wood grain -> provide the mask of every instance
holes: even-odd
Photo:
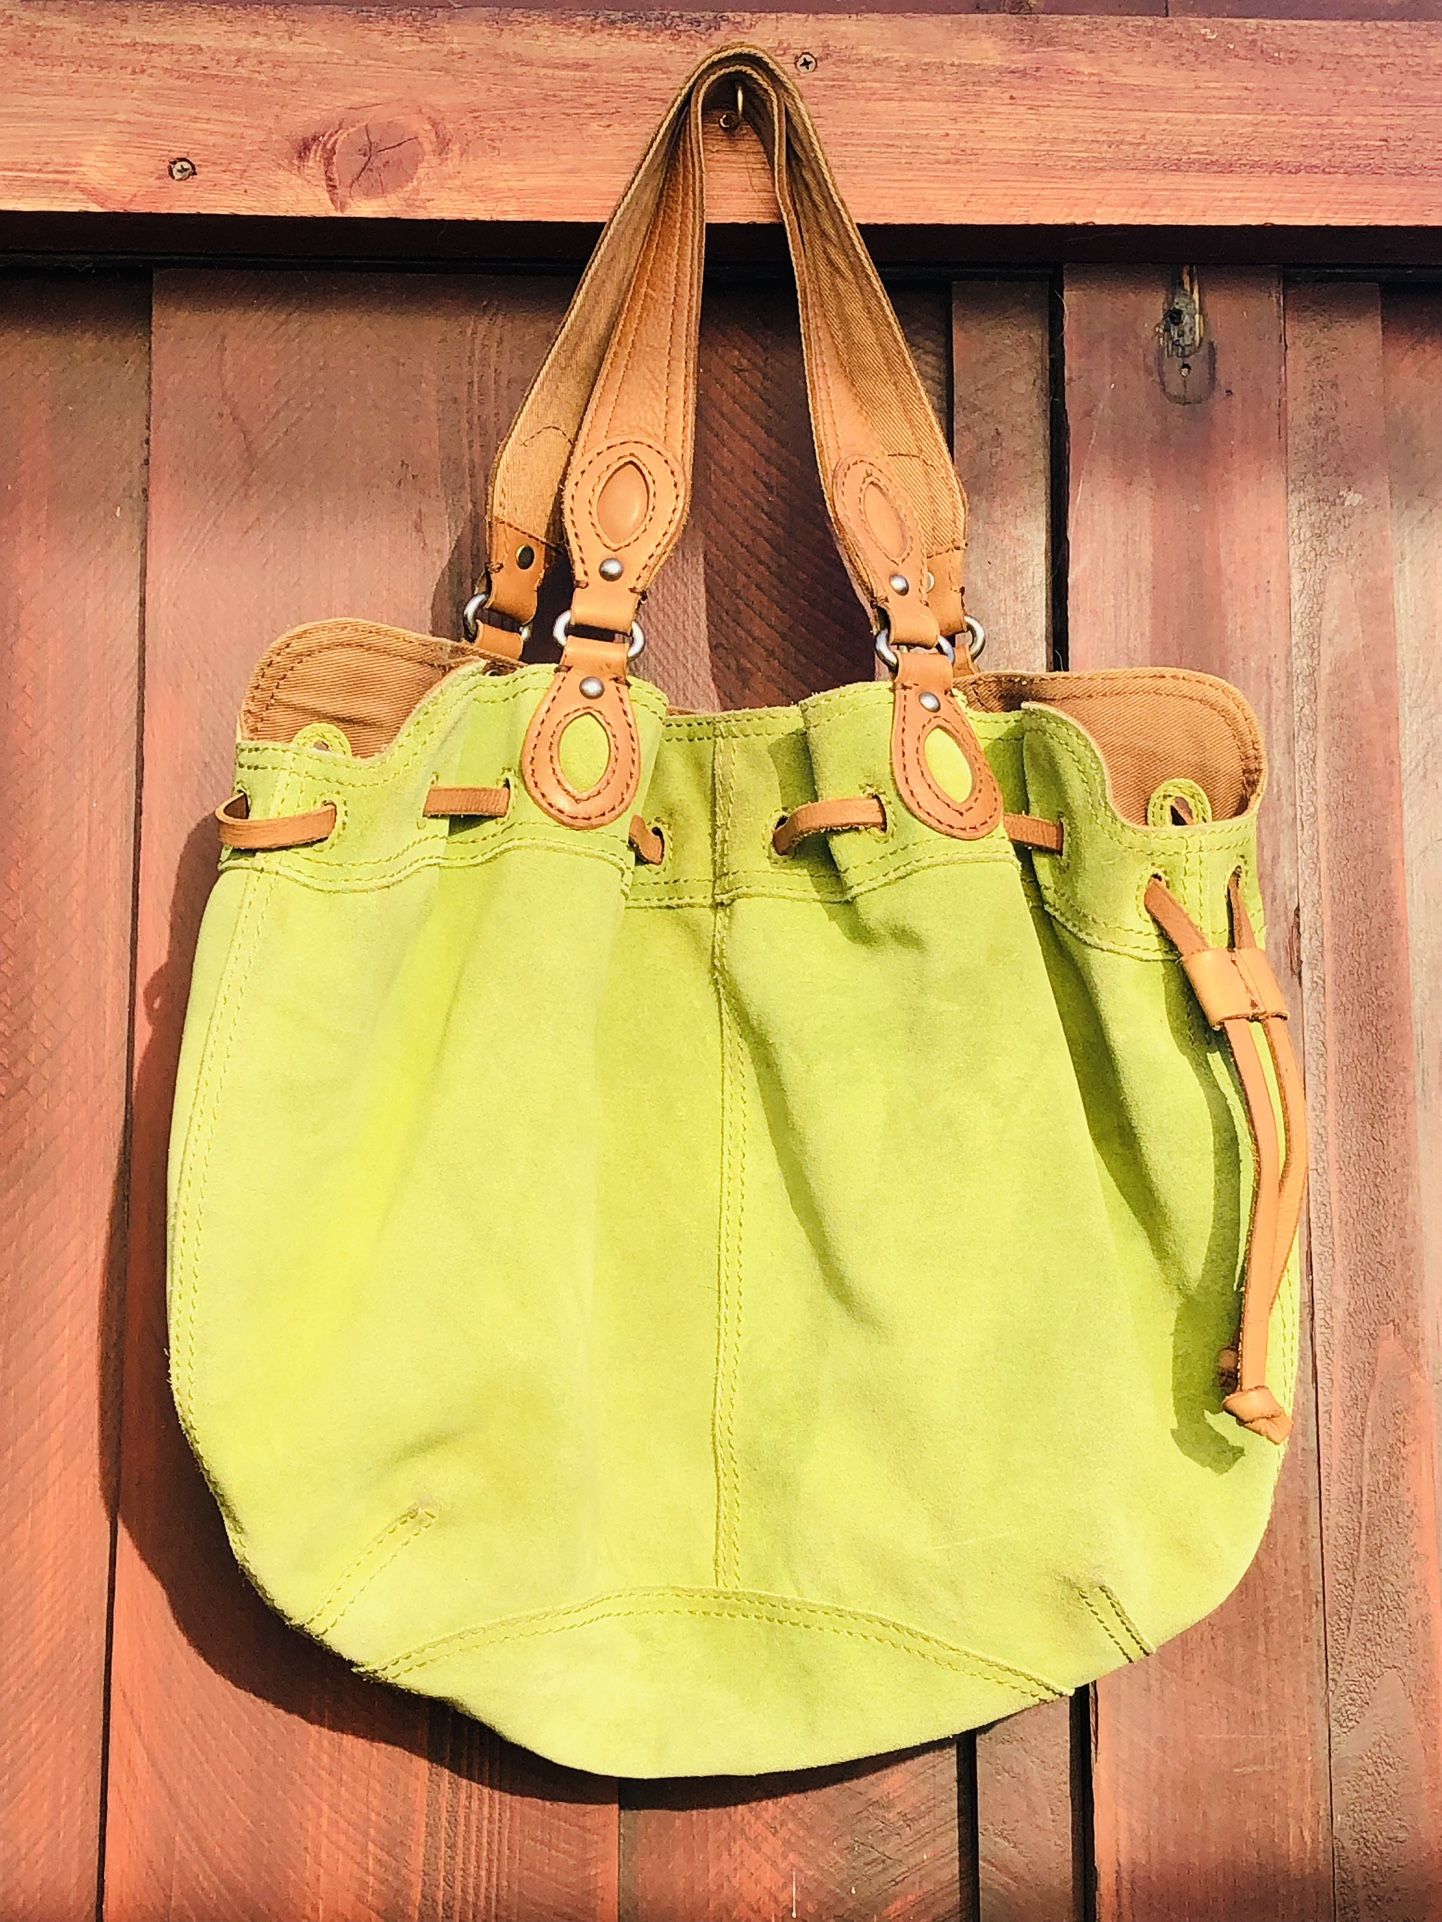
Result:
[[[961,1869],[955,1744],[946,1743],[899,1758],[753,1783],[722,1778],[712,1782],[622,1785],[622,1915],[631,1922],[749,1922],[758,1917],[796,1918],[798,1922],[947,1922],[970,1909],[970,1871]]]
[[[1317,1336],[1338,1918],[1413,1918],[1442,1913],[1442,1568],[1438,1529],[1437,1293],[1425,1265],[1420,1193],[1438,1174],[1420,1163],[1407,874],[1402,852],[1418,797],[1401,764],[1401,662],[1426,646],[1427,623],[1400,631],[1390,488],[1394,472],[1402,495],[1404,568],[1416,566],[1414,519],[1439,455],[1435,396],[1422,420],[1403,424],[1396,408],[1417,368],[1399,334],[1390,402],[1380,299],[1375,286],[1296,288],[1287,301],[1287,408],[1303,890],[1301,927],[1315,1168],[1310,1193]]]
[[[18,1922],[91,1914],[96,1899],[104,1737],[106,1648],[115,1470],[116,1340],[123,1214],[137,735],[137,666],[143,551],[149,293],[144,283],[11,279],[0,312],[0,439],[7,465],[0,497],[0,654],[0,1216],[6,1226],[0,1300],[0,1528],[4,1559],[0,1646],[0,1913]]]
[[[1442,1168],[1442,1048],[1437,1044],[1434,999],[1442,973],[1442,819],[1436,809],[1413,800],[1428,793],[1442,759],[1442,439],[1436,402],[1442,390],[1442,304],[1433,290],[1391,290],[1384,293],[1384,383],[1398,651],[1398,718],[1400,762],[1407,801],[1402,824],[1402,853],[1408,917],[1419,1170]],[[1442,1401],[1442,1185],[1423,1176],[1419,1188],[1424,1333],[1430,1350],[1427,1372]]]
[[[164,1159],[173,1073],[193,938],[216,858],[208,811],[228,786],[235,716],[249,672],[269,639],[296,620],[344,611],[454,634],[456,606],[472,576],[477,514],[489,455],[557,321],[564,288],[492,283],[163,274],[156,289],[134,1125],[121,1522],[115,1601],[106,1914],[120,1922],[376,1917],[378,1922],[480,1913],[538,1922],[614,1922],[616,1814],[614,1785],[548,1768],[423,1700],[365,1682],[272,1616],[242,1578],[177,1428],[165,1379],[163,1312]]]
[[[1434,227],[1442,222],[1442,26],[1397,22],[1381,37],[1368,23],[889,14],[884,35],[863,17],[834,14],[607,15],[472,8],[377,14],[335,6],[235,7],[162,0],[5,0],[0,7],[0,67],[7,75],[7,108],[0,120],[0,209],[542,222],[604,219],[676,83],[706,48],[748,37],[792,62],[804,51],[816,60],[803,84],[858,219],[880,226],[1029,227]],[[749,170],[733,168],[716,184],[715,213],[728,221],[772,218]],[[485,81],[505,74],[503,111]]]
[[[1287,573],[1288,531],[1282,412],[1283,355],[1280,291],[1274,275],[1215,271],[1202,277],[1201,297],[1216,368],[1210,395],[1183,405],[1163,390],[1157,330],[1172,284],[1163,271],[1080,269],[1065,276],[1065,342],[1070,471],[1070,665],[1184,664],[1227,676],[1256,706],[1268,744],[1273,783],[1264,816],[1264,876],[1277,969],[1298,997],[1297,955],[1290,937],[1298,901]],[[1296,1405],[1298,1420],[1269,1533],[1254,1567],[1225,1606],[1146,1663],[1098,1683],[1094,1783],[1097,1913],[1102,1922],[1151,1922],[1156,1916],[1227,1922],[1246,1914],[1323,1914],[1330,1902],[1326,1707],[1312,1382],[1304,1342]],[[1204,389],[1211,356],[1197,356],[1194,378]]]

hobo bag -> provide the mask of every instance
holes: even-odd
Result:
[[[218,811],[223,855],[198,946],[178,1084],[171,1168],[169,1315],[173,1393],[244,1570],[279,1612],[374,1677],[450,1701],[548,1758],[619,1776],[749,1773],[828,1763],[943,1737],[1054,1697],[1146,1653],[1218,1604],[1249,1564],[1272,1504],[1294,1372],[1304,1120],[1283,995],[1262,951],[1255,826],[1265,767],[1255,717],[1231,686],[1197,672],[980,673],[963,591],[964,502],[942,434],[793,81],[759,50],[711,54],[680,91],[610,223],[492,473],[486,582],[459,642],[344,618],[301,627],[265,655],[243,700],[235,793]],[[704,225],[703,110],[738,102],[766,151],[794,268],[822,495],[885,670],[786,707],[680,712],[638,674],[641,599],[683,528],[690,490]],[[520,664],[544,576],[567,555],[574,585],[555,660]]]

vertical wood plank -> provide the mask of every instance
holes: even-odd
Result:
[[[4,663],[0,681],[0,1214],[6,1229],[0,1304],[0,1540],[5,1567],[0,1619],[0,1913],[16,1922],[89,1915],[96,1901],[118,1375],[115,1365],[129,1033],[140,607],[143,567],[149,290],[141,281],[11,279],[0,315],[0,445],[7,451],[0,493],[0,632]]]
[[[1315,1170],[1310,1192],[1323,1472],[1323,1523],[1339,1917],[1397,1920],[1442,1912],[1442,1564],[1439,1554],[1435,1294],[1430,1300],[1424,1262],[1406,848],[1409,817],[1436,792],[1435,766],[1403,781],[1400,657],[1424,641],[1426,632],[1398,635],[1390,481],[1397,474],[1407,516],[1434,512],[1439,423],[1433,394],[1419,420],[1398,418],[1418,368],[1399,333],[1390,394],[1378,289],[1364,285],[1296,288],[1288,295],[1287,411],[1302,850],[1302,939]],[[1403,583],[1416,578],[1415,526],[1403,523]]]
[[[969,497],[968,604],[987,627],[986,668],[1036,671],[1051,663],[1052,537],[1050,288],[1039,281],[958,283],[952,290],[952,416],[955,459]],[[975,1737],[978,1906],[981,1922],[1075,1922],[1084,1899],[1085,1851],[1078,1847],[1077,1808],[1085,1803],[1087,1783],[1076,1776],[1072,1702],[1058,1702],[1010,1718]]]
[[[1052,535],[1050,288],[1046,280],[958,282],[952,289],[952,440],[956,464],[968,497],[967,601],[987,630],[986,669],[1036,671],[1051,665]]]
[[[730,1778],[662,1784],[622,1784],[622,1917],[630,1922],[751,1922],[760,1917],[799,1922],[949,1922],[970,1912],[970,1893],[959,1877],[956,1747],[948,1743],[874,1763],[748,1781]]]
[[[829,685],[870,677],[873,664],[867,621],[837,554],[821,498],[807,410],[794,296],[789,285],[769,281],[709,290],[703,322],[695,487],[691,526],[648,609],[648,672],[686,705],[732,707],[790,701]],[[862,1765],[754,1780],[622,1784],[621,1910],[628,1922],[748,1922],[757,1916],[945,1922],[970,1909],[971,1864],[962,1860],[962,1834],[970,1835],[969,1786],[959,1784],[955,1743]],[[897,306],[924,381],[940,409],[945,397],[950,346],[945,296],[937,287],[901,288]]]
[[[269,639],[299,619],[346,611],[454,634],[454,608],[470,582],[488,457],[559,317],[564,287],[510,282],[166,273],[156,283],[136,1049],[124,1441],[114,1637],[106,1905],[113,1922],[435,1918],[477,1914],[533,1922],[612,1922],[615,1912],[615,1785],[545,1767],[425,1701],[363,1681],[268,1613],[238,1571],[171,1411],[164,1357],[164,1171],[169,1104],[192,945],[216,857],[208,811],[228,788],[236,711],[248,676]]]
[[[1384,293],[1384,363],[1398,659],[1399,745],[1404,791],[1409,797],[1435,794],[1442,783],[1442,565],[1442,335],[1442,305],[1435,290],[1395,290]],[[1442,1169],[1442,1050],[1436,1040],[1436,996],[1442,977],[1442,810],[1408,803],[1401,823],[1410,951],[1419,1169]],[[1419,1194],[1425,1319],[1430,1338],[1429,1374],[1442,1402],[1442,1183],[1422,1180]]]
[[[1217,365],[1211,397],[1185,405],[1167,397],[1158,371],[1156,331],[1170,288],[1162,270],[1069,270],[1065,287],[1066,394],[1070,457],[1070,648],[1073,667],[1171,662],[1205,669],[1233,680],[1257,707],[1269,749],[1273,785],[1264,818],[1264,867],[1273,954],[1296,999],[1298,984],[1293,928],[1298,896],[1289,660],[1288,531],[1281,406],[1283,363],[1279,285],[1268,273],[1203,272],[1202,299]],[[1304,1349],[1293,1437],[1269,1533],[1254,1567],[1225,1606],[1145,1663],[1097,1685],[1094,1784],[1097,1913],[1106,1922],[1151,1922],[1157,1916],[1226,1922],[1247,1914],[1315,1916],[1331,1912],[1326,1703],[1318,1533],[1314,1391]]]

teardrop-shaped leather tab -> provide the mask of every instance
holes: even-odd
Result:
[[[530,724],[522,753],[522,772],[528,794],[549,817],[563,825],[589,829],[608,825],[633,810],[641,773],[640,743],[626,677],[626,644],[571,637],[555,675]],[[586,716],[604,731],[609,752],[599,779],[584,789],[576,787],[562,762],[562,740],[570,727]]]
[[[604,483],[597,496],[594,507],[595,520],[605,540],[614,548],[621,548],[634,539],[646,523],[651,507],[651,488],[645,472],[637,461],[629,459],[620,464]]]
[[[927,648],[901,648],[893,692],[892,769],[902,801],[913,815],[943,834],[962,839],[982,838],[994,829],[1003,815],[1001,792],[966,712],[952,692],[952,664],[941,651]],[[932,736],[940,729],[964,759],[971,778],[969,791],[962,793],[954,756],[928,751]],[[954,762],[947,787],[941,785],[934,768],[945,769],[948,757]]]

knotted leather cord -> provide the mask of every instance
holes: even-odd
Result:
[[[1215,949],[1158,877],[1149,882],[1144,904],[1176,948],[1208,1022],[1223,1031],[1237,1072],[1254,1158],[1254,1185],[1243,1267],[1242,1304],[1235,1346],[1221,1351],[1218,1368],[1229,1390],[1222,1405],[1240,1424],[1279,1444],[1287,1439],[1292,1424],[1266,1380],[1270,1318],[1299,1226],[1307,1162],[1305,1111],[1299,1068],[1289,1038],[1285,1000],[1263,951],[1258,947],[1236,874],[1227,889],[1233,945]],[[772,839],[777,854],[786,855],[811,834],[885,827],[885,811],[877,796],[804,803],[779,822]],[[1064,848],[1064,823],[1030,815],[1006,814],[1005,831],[1015,844],[1055,854]],[[1270,1088],[1256,1036],[1259,1027],[1265,1037],[1282,1111],[1281,1140]]]
[[[1236,874],[1228,888],[1232,946],[1214,949],[1162,881],[1154,876],[1144,896],[1145,905],[1176,948],[1209,1024],[1224,1032],[1236,1068],[1253,1148],[1255,1175],[1243,1274],[1242,1304],[1235,1347],[1224,1349],[1218,1359],[1224,1385],[1231,1384],[1222,1405],[1240,1424],[1276,1443],[1285,1441],[1293,1425],[1266,1381],[1270,1318],[1299,1227],[1307,1161],[1307,1136],[1301,1076],[1288,1033],[1285,999],[1263,952],[1258,947]],[[1268,1079],[1257,1042],[1258,1027],[1265,1037],[1281,1107],[1281,1143]]]
[[[755,103],[795,268],[812,415],[823,490],[849,571],[869,609],[884,607],[896,640],[928,640],[962,625],[961,561],[966,509],[949,451],[869,256],[839,196],[800,95],[768,55],[741,47],[709,56],[683,87],[603,235],[555,344],[499,454],[491,488],[491,555],[500,582],[517,528],[543,553],[559,544],[558,495],[586,471],[592,449],[643,438],[653,428],[679,487],[680,507],[661,544],[626,581],[630,610],[681,531],[688,493],[705,210],[701,112],[714,84],[737,76]],[[864,481],[875,469],[893,514],[914,521],[922,550],[908,564],[908,588],[900,594],[889,585],[899,563],[878,550],[866,516],[887,520]],[[527,575],[525,594],[495,603],[514,618],[530,618],[541,563]],[[596,592],[609,617],[621,621],[620,595]]]

